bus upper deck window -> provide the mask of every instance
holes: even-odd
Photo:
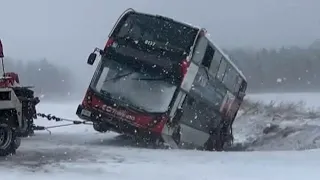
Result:
[[[239,92],[245,92],[246,91],[246,87],[247,85],[245,81],[243,80],[241,84]]]
[[[211,62],[213,58],[215,52],[214,50],[210,45],[209,43],[206,49],[206,51],[204,57],[202,61],[202,65],[208,68],[210,68]]]

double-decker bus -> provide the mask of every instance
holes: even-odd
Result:
[[[233,137],[232,130],[232,125],[244,97],[247,85],[246,78],[223,51],[216,46],[208,37],[205,29],[196,27],[162,16],[138,12],[132,9],[128,9],[121,15],[110,33],[104,49],[95,48],[94,52],[90,54],[87,63],[93,65],[98,54],[101,58],[82,102],[78,107],[76,114],[82,119],[92,121],[94,129],[100,132],[113,131],[129,135],[155,143],[165,143],[174,148],[178,148],[184,145],[188,145],[207,150],[223,150],[224,145],[232,142]]]

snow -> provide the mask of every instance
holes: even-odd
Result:
[[[279,77],[277,80],[277,83],[281,83],[282,81],[281,77],[280,79]]]
[[[238,116],[235,126],[236,141],[240,143],[256,142],[249,145],[251,151],[225,152],[207,152],[191,150],[171,150],[153,149],[134,144],[131,140],[114,133],[96,133],[91,126],[87,125],[70,126],[52,129],[52,135],[45,131],[37,132],[35,136],[24,139],[16,155],[0,159],[0,169],[1,179],[11,180],[23,178],[27,180],[59,179],[61,180],[75,178],[79,180],[94,179],[122,180],[131,179],[155,179],[176,180],[180,179],[201,180],[217,179],[222,180],[265,180],[269,179],[278,180],[286,180],[317,179],[320,175],[320,150],[316,149],[318,144],[317,139],[320,135],[320,124],[318,119],[309,119],[305,118],[284,120],[279,119],[274,120],[262,113],[248,116]],[[282,101],[296,101],[304,100],[309,107],[319,107],[320,94],[312,93],[302,93],[300,94],[256,94],[250,95],[246,98],[267,102],[271,100]],[[44,113],[49,113],[66,118],[76,118],[75,113],[78,102],[58,103],[41,102],[37,111]],[[282,131],[263,136],[260,131],[269,123],[277,124],[283,127],[298,127],[302,129],[284,137],[280,136]],[[54,126],[61,123],[50,122],[43,119],[37,119],[37,125]],[[310,145],[315,145],[315,147],[303,148]]]

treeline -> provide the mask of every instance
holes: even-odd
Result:
[[[243,72],[246,76],[248,81],[248,92],[266,92],[313,91],[320,91],[320,40],[315,42],[306,48],[295,47],[275,49],[250,50],[238,49],[227,50],[227,52],[235,63]],[[78,78],[83,74],[76,74],[67,67],[52,63],[52,62],[45,59],[34,61],[17,61],[6,57],[5,62],[6,71],[18,72],[21,85],[34,86],[35,93],[39,95],[44,95],[48,98],[53,97],[58,97],[63,98],[73,93],[77,89],[77,85],[81,80]],[[91,74],[87,77],[91,78]],[[78,79],[74,76],[77,75]],[[82,86],[88,86],[86,84]]]
[[[20,84],[27,86],[34,86],[34,90],[37,95],[41,96],[45,96],[49,98],[52,97],[62,97],[69,95],[73,88],[72,83],[73,85],[74,76],[72,72],[66,67],[60,66],[52,63],[45,59],[37,61],[19,61],[8,58],[5,58],[4,62],[5,66],[5,71],[7,72],[11,71],[19,74]]]
[[[242,70],[248,80],[248,90],[252,92],[277,92],[284,91],[282,92],[307,91],[320,91],[320,39],[306,48],[293,47],[276,49],[247,50],[237,49],[229,50],[228,53],[233,60]]]

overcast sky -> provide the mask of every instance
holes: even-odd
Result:
[[[28,60],[46,57],[51,61],[84,66],[88,55],[96,46],[103,47],[109,32],[122,11],[129,7],[133,7],[138,10],[170,16],[176,19],[207,28],[213,39],[224,48],[239,47],[278,47],[282,45],[298,45],[305,46],[320,37],[320,0],[314,0],[199,0],[194,1],[188,0],[74,0],[0,0],[0,37],[3,41],[6,55],[18,59]]]

